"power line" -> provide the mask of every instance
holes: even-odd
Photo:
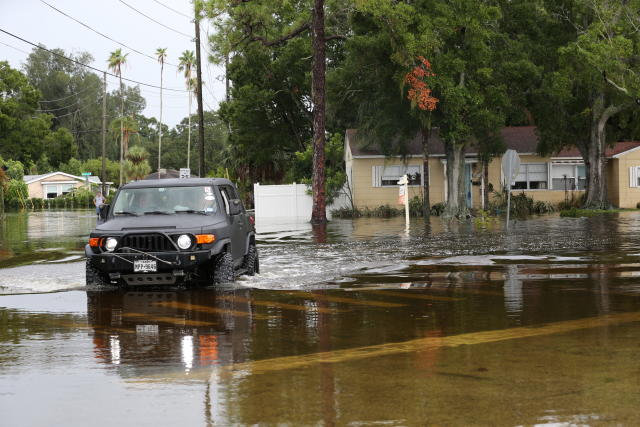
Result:
[[[61,118],[78,113],[79,112],[87,109],[88,108],[93,106],[94,105],[90,104],[84,107],[80,108],[78,108],[74,111],[60,116],[55,116],[54,114],[54,118],[57,119]],[[100,102],[101,100],[103,98],[100,98]],[[50,114],[48,113],[47,113],[45,114]]]
[[[172,28],[154,19],[135,8],[122,0],[118,0],[118,1],[136,12],[141,15],[161,26],[170,30],[174,32],[182,35],[190,39],[194,38],[193,37],[192,35],[186,34],[182,32]]]
[[[48,103],[61,101],[70,98],[74,96],[78,96],[79,94],[84,93],[90,90],[100,89],[102,88],[94,87],[89,87],[74,93],[68,95],[61,98],[50,100],[40,100],[37,102],[44,103]]]
[[[77,105],[77,99],[74,103],[63,107],[51,109],[38,109],[34,111],[41,112],[51,112],[55,111],[64,110],[73,107]]]
[[[14,49],[21,52],[26,54],[29,55],[30,53],[16,47],[5,43],[0,41],[0,44],[2,44],[6,46]]]
[[[188,19],[192,20],[194,18],[192,17],[187,15],[168,6],[157,0],[153,0],[153,1],[170,10]]]
[[[59,57],[101,73],[106,73],[106,74],[123,80],[129,82],[144,86],[160,89],[160,86],[150,84],[123,77],[120,77],[116,75],[97,68],[70,58],[50,50],[44,47],[29,41],[13,34],[1,28],[0,27],[0,32],[4,33],[35,47],[48,52]],[[163,87],[162,89],[170,91],[187,93],[186,90]]]
[[[97,30],[75,18],[62,11],[54,6],[43,0],[40,1],[54,10],[59,13],[74,21],[97,34],[107,39],[128,49],[138,54],[146,57],[156,62],[157,58],[140,51],[125,44],[116,40],[105,34]],[[177,68],[179,66],[170,62],[165,62],[165,64],[170,65]]]

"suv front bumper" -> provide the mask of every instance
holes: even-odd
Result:
[[[116,252],[107,252],[95,254],[88,247],[85,251],[90,263],[94,268],[102,273],[111,277],[117,274],[144,274],[134,271],[134,262],[137,260],[156,260],[157,271],[151,273],[172,273],[177,276],[184,276],[185,273],[192,272],[199,266],[207,262],[211,259],[211,251],[207,250],[176,252],[124,253]]]

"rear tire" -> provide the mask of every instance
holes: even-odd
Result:
[[[213,276],[213,280],[214,284],[226,283],[233,282],[235,278],[233,262],[233,259],[230,253],[226,252],[219,255],[215,261],[214,268]]]
[[[104,276],[97,269],[92,266],[89,257],[86,260],[86,286],[105,287],[111,285],[109,281],[105,280]]]
[[[247,275],[252,276],[259,272],[259,261],[257,249],[255,245],[251,243],[247,254],[244,258],[242,267],[245,271]]]

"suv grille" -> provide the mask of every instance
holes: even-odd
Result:
[[[161,234],[138,234],[134,235],[128,235],[124,237],[120,246],[123,247],[129,247],[140,251],[161,252],[176,251],[175,247],[167,237]]]

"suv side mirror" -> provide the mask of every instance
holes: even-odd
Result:
[[[106,221],[109,211],[110,205],[108,204],[104,204],[100,206],[99,211],[99,217],[101,220],[102,221]]]
[[[230,215],[237,215],[241,213],[242,211],[242,205],[239,199],[232,199],[230,202]]]

